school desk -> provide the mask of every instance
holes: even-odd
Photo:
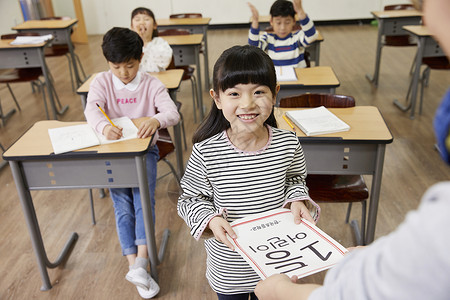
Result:
[[[310,62],[314,62],[314,66],[319,66],[320,62],[320,48],[321,44],[324,40],[324,39],[319,30],[316,28],[318,35],[317,39],[312,43],[310,44],[306,50],[310,53]],[[270,25],[270,15],[266,15],[264,16],[259,16],[259,19],[260,29],[263,30]],[[252,18],[250,18],[250,22],[252,22]],[[296,17],[296,18],[298,22],[298,17]]]
[[[69,49],[71,61],[74,72],[77,85],[78,86],[82,84],[84,80],[80,78],[80,74],[78,68],[75,58],[74,52],[74,48],[73,44],[71,40],[71,32],[73,27],[79,21],[76,19],[72,19],[68,20],[28,20],[23,23],[12,28],[20,33],[21,32],[35,32],[41,35],[51,34],[54,36],[54,40],[51,43],[55,45],[60,44],[68,45]]]
[[[409,34],[418,39],[418,48],[417,53],[415,59],[415,67],[410,89],[412,90],[407,94],[406,99],[406,105],[402,105],[398,100],[394,100],[394,104],[400,109],[404,111],[410,110],[410,118],[414,120],[415,114],[415,109],[417,97],[417,93],[421,68],[423,56],[424,57],[445,56],[446,55],[438,43],[432,36],[428,29],[422,25],[409,25],[402,28]]]
[[[185,29],[189,30],[193,34],[203,34],[204,49],[203,53],[204,63],[205,85],[205,91],[209,91],[210,87],[209,71],[208,52],[207,35],[207,31],[211,18],[171,18],[167,19],[158,19],[157,24],[159,29]]]
[[[163,39],[167,41],[173,50],[175,66],[179,66],[190,65],[195,64],[197,73],[197,98],[198,102],[196,106],[200,108],[200,119],[202,120],[204,116],[204,111],[202,94],[202,86],[200,65],[200,61],[199,56],[201,45],[203,38],[204,34],[192,34],[190,35],[184,35],[162,36]],[[208,81],[208,78],[205,79]]]
[[[174,102],[176,99],[177,91],[180,85],[183,75],[184,70],[180,69],[170,69],[172,70],[161,71],[163,72],[149,73],[153,76],[159,79],[165,86],[168,90],[171,98]],[[180,123],[174,126],[174,141],[176,152],[178,176],[182,177],[184,173],[184,167],[182,151],[182,143]],[[82,107],[85,108],[86,103],[90,85],[92,81],[95,77],[97,73],[90,76],[77,90],[77,94],[79,94],[81,98]]]
[[[145,157],[150,146],[151,138],[130,140],[83,149],[64,154],[54,155],[52,146],[47,129],[86,123],[82,122],[40,121],[36,123],[3,154],[3,158],[9,162],[16,186],[37,261],[43,285],[40,290],[49,290],[52,286],[48,275],[47,268],[55,268],[70,255],[70,250],[78,238],[78,234],[73,232],[55,262],[50,262],[46,253],[30,190],[80,189],[139,187],[141,196],[142,207],[152,276],[156,281],[158,276],[156,267],[162,260],[169,233],[168,229],[165,229],[158,256],[157,252],[153,220],[151,210],[149,189],[148,189]],[[139,119],[133,121],[137,124]]]
[[[375,68],[373,76],[366,74],[366,78],[372,83],[376,86],[378,86],[379,73],[380,69],[381,55],[381,50],[384,45],[383,41],[383,37],[387,35],[392,36],[401,35],[405,35],[406,33],[402,28],[403,26],[408,25],[417,25],[421,23],[422,15],[421,11],[413,10],[390,10],[386,11],[375,11],[371,12],[378,22],[378,30],[377,43],[375,64]]]
[[[352,128],[348,131],[310,137],[306,137],[300,128],[296,127],[296,132],[301,142],[305,156],[308,174],[331,174],[362,175],[371,175],[372,179],[367,223],[364,244],[370,244],[374,239],[382,176],[386,144],[392,143],[393,137],[378,108],[371,106],[357,106],[349,108],[330,108],[330,110]],[[280,129],[293,130],[282,117],[285,111],[296,109],[275,107],[275,115]]]
[[[334,94],[337,87],[339,87],[340,83],[332,68],[328,66],[316,66],[318,67],[304,68],[294,68],[298,79],[295,81],[280,81],[280,90],[277,96],[277,107],[281,98],[294,95],[308,93],[329,93]]]
[[[11,45],[12,39],[5,40],[0,40],[0,69],[19,68],[41,67],[47,89],[47,94],[53,114],[53,118],[56,119],[58,115],[63,115],[68,108],[68,104],[58,111],[55,102],[53,95],[50,91],[52,90],[52,83],[50,79],[50,75],[45,61],[44,48],[52,41],[47,41],[39,44],[23,45]],[[47,118],[49,118],[47,111]]]

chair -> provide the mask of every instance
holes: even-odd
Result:
[[[21,110],[16,98],[9,84],[13,83],[24,82],[31,82],[33,90],[35,86],[39,88],[42,92],[47,119],[50,119],[49,116],[45,93],[45,84],[39,79],[43,74],[41,67],[35,67],[31,68],[8,69],[7,71],[0,74],[0,83],[6,84],[9,90],[18,109]],[[1,35],[1,40],[8,39],[14,39],[18,36],[36,36],[40,34],[34,33],[15,33],[13,34],[7,34]],[[54,89],[53,84],[49,84],[52,86],[52,91],[48,91],[49,93],[52,92],[60,105],[59,100]],[[2,121],[5,122],[6,121],[2,116]]]
[[[179,18],[202,18],[202,14],[200,13],[181,13],[179,14],[172,14],[168,17],[172,19]]]
[[[2,161],[1,163],[0,161],[0,170],[7,165],[7,162],[6,161]],[[0,144],[0,148],[3,154],[5,151],[5,149],[1,143]]]
[[[192,92],[193,106],[194,122],[197,122],[196,111],[198,105],[197,90],[197,85],[195,75],[194,77],[195,68],[188,65],[182,66],[175,66],[173,58],[171,63],[167,69],[174,69],[176,68],[184,70],[184,72],[182,80],[190,80],[191,82]],[[187,30],[179,29],[168,29],[157,32],[159,36],[163,36],[184,35],[188,35],[191,33]]]
[[[5,113],[4,114],[3,109],[1,105],[1,98],[0,100],[0,117],[2,121],[3,126],[5,126],[6,122],[12,115],[12,114],[16,112],[16,110],[15,109],[11,109],[9,112]],[[6,87],[7,87],[15,103],[18,110],[21,111],[21,109],[13,92],[9,84],[10,83],[6,83]],[[0,73],[0,83],[3,77],[3,79],[4,79],[8,77],[9,75],[9,71]]]
[[[158,147],[159,151],[159,158],[158,162],[162,161],[166,163],[170,169],[170,173],[168,173],[157,178],[157,180],[161,179],[171,173],[173,174],[176,180],[178,186],[181,191],[180,179],[174,167],[167,158],[168,155],[174,152],[175,148],[171,138],[168,130],[164,128],[164,129],[158,129],[159,137],[156,143]],[[92,189],[89,190],[90,194],[91,216],[93,225],[97,224],[96,223],[94,206],[92,194]],[[102,193],[103,189],[99,192]]]
[[[46,47],[44,52],[46,57],[53,57],[64,56],[68,59],[69,72],[71,80],[72,90],[75,91],[75,86],[74,82],[76,82],[74,70],[72,68],[72,64],[70,52],[69,48],[67,44],[58,44],[54,45],[49,46],[51,47]],[[81,71],[84,78],[85,81],[86,77],[85,72],[81,63],[79,56],[74,52],[74,57],[78,66]],[[71,19],[68,17],[63,17],[56,16],[52,17],[44,17],[40,20],[58,20]]]
[[[309,189],[309,194],[314,201],[326,203],[349,203],[346,216],[345,222],[348,223],[353,202],[361,202],[362,206],[361,221],[361,227],[359,228],[356,221],[350,222],[355,232],[356,242],[359,246],[364,243],[365,234],[366,212],[367,201],[369,194],[364,179],[361,175],[320,175],[312,174],[307,176],[306,183]],[[350,96],[327,94],[303,94],[294,96],[287,97],[280,100],[280,107],[286,108],[309,107],[313,107],[324,106],[330,108],[334,108],[355,107],[355,99]]]
[[[424,86],[427,86],[430,74],[431,69],[440,70],[449,70],[450,68],[450,64],[449,59],[445,56],[439,56],[437,57],[424,57],[422,60],[422,64],[426,65],[426,67],[423,71],[419,79],[420,85],[420,99],[419,114],[423,113],[422,112],[423,98]],[[411,84],[412,86],[412,81]]]

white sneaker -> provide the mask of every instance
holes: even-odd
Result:
[[[145,299],[149,299],[152,298],[158,294],[160,290],[160,288],[159,286],[149,274],[148,277],[149,289],[144,289],[139,286],[137,286],[137,290],[138,290],[140,296]]]
[[[138,268],[134,269],[130,269],[128,273],[126,274],[125,278],[130,282],[138,287],[139,287],[145,290],[148,290],[150,286],[150,282],[148,278],[152,279],[151,278],[147,271],[145,269],[141,268]]]

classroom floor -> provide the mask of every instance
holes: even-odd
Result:
[[[48,271],[53,287],[50,291],[40,292],[41,281],[14,182],[8,166],[0,171],[0,266],[3,274],[0,283],[0,299],[140,299],[135,287],[124,279],[127,269],[126,259],[122,257],[116,233],[114,217],[110,197],[99,199],[98,192],[94,190],[97,225],[91,225],[88,190],[33,191],[32,195],[49,257],[54,259],[72,231],[78,232],[79,238],[68,260],[60,267]],[[409,120],[409,114],[399,111],[392,103],[393,99],[404,99],[410,80],[409,70],[415,54],[415,48],[383,48],[379,85],[376,89],[365,79],[365,73],[373,73],[374,67],[377,28],[370,25],[345,25],[340,26],[318,26],[325,40],[321,47],[321,65],[331,65],[342,83],[335,93],[354,96],[358,105],[373,105],[379,108],[394,137],[394,142],[387,146],[375,237],[378,238],[394,230],[402,221],[409,210],[416,208],[424,191],[433,184],[450,178],[450,170],[441,160],[434,148],[432,120],[435,109],[450,83],[450,72],[432,70],[429,86],[425,88],[423,114],[414,120]],[[196,242],[189,234],[188,228],[176,213],[176,203],[179,192],[172,175],[168,175],[158,182],[156,192],[156,233],[158,244],[164,228],[169,228],[171,232],[165,258],[158,268],[161,291],[156,299],[216,299],[205,278],[205,253],[202,242]],[[34,123],[46,118],[40,93],[32,93],[29,84],[14,84],[13,90],[22,107],[21,111],[14,114],[0,130],[0,143],[7,148]],[[70,108],[59,120],[66,121],[83,120],[80,98],[72,91],[66,58],[49,58],[48,64],[56,82],[56,89],[63,104],[69,104]],[[355,245],[350,227],[344,223],[346,204],[322,204],[322,216],[318,226],[345,246]],[[208,31],[210,76],[215,61],[224,49],[236,44],[247,44],[247,29],[222,29]],[[87,74],[107,70],[107,65],[100,50],[101,36],[89,36],[89,45],[76,45],[76,51],[80,57]],[[192,146],[189,141],[197,125],[193,121],[191,91],[190,82],[183,82],[177,97],[183,103],[182,110],[187,134],[188,150],[182,153],[186,163]],[[0,100],[5,112],[15,106],[7,89],[3,84],[0,88]],[[322,282],[325,272],[305,278],[302,282]],[[360,205],[354,205],[351,218],[360,218]],[[209,109],[211,102],[208,93],[203,91],[204,105]],[[165,174],[168,170],[164,164],[159,164],[159,174]],[[171,153],[170,160],[175,164],[175,155]]]

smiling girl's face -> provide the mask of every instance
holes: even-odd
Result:
[[[264,85],[254,84],[238,84],[231,88],[229,88],[224,91],[220,91],[218,96],[212,89],[210,92],[218,108],[223,111],[225,117],[231,125],[230,130],[235,133],[254,132],[263,128],[264,128],[264,123],[270,115],[276,100],[269,87]]]

